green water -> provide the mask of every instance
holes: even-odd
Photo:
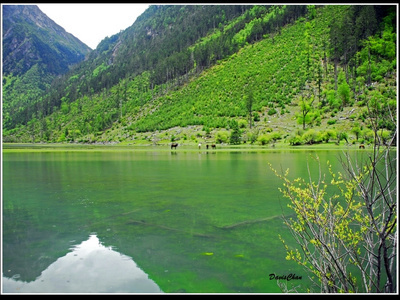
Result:
[[[216,151],[133,151],[40,151],[3,153],[3,292],[10,293],[56,292],[123,293],[147,292],[188,293],[281,293],[275,279],[271,280],[269,274],[284,275],[295,274],[302,279],[289,281],[289,285],[301,286],[297,290],[305,290],[310,284],[303,269],[294,262],[285,260],[286,255],[278,234],[290,243],[290,235],[280,216],[291,213],[278,189],[282,184],[269,168],[268,163],[279,170],[289,168],[294,177],[307,176],[307,161],[312,172],[317,172],[317,163],[311,158],[317,154],[322,162],[329,159],[336,169],[340,166],[336,159],[340,152],[330,151],[309,152],[305,151],[232,152]]]

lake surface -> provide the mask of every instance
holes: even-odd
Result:
[[[310,284],[303,269],[292,261],[287,261],[284,247],[278,237],[279,233],[288,243],[294,243],[281,218],[282,214],[288,215],[292,212],[287,207],[287,201],[277,189],[283,184],[270,170],[268,163],[278,170],[289,168],[291,178],[308,177],[307,162],[312,172],[318,172],[315,154],[323,162],[322,169],[326,170],[325,161],[329,159],[334,168],[340,168],[336,158],[342,153],[338,151],[268,151],[262,152],[230,151],[96,151],[57,151],[3,152],[3,293],[281,293],[276,281],[270,278],[270,273],[279,276],[294,274],[301,278],[287,283],[305,291]]]

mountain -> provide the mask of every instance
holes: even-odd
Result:
[[[3,10],[3,72],[6,74],[20,75],[26,73],[35,63],[40,63],[47,72],[53,74],[57,75],[65,73],[69,68],[72,65],[82,61],[91,49],[71,34],[67,32],[44,14],[40,10],[36,5],[4,5]]]
[[[3,77],[3,107],[5,125],[9,126],[10,118],[20,110],[37,101],[55,77],[65,73],[74,65],[84,60],[85,56],[90,52],[90,48],[49,18],[35,5],[3,5],[3,12]]]
[[[396,11],[394,6],[376,6],[328,5],[324,6],[284,5],[224,6],[210,5],[200,6],[163,5],[151,7],[130,27],[118,34],[103,40],[87,59],[64,75],[54,80],[47,95],[30,107],[26,118],[15,118],[17,126],[9,127],[3,135],[3,141],[85,142],[167,143],[173,140],[183,143],[211,140],[218,142],[258,142],[263,144],[283,139],[292,145],[340,140],[371,141],[371,127],[365,118],[368,114],[367,104],[375,103],[377,113],[385,116],[378,126],[386,133],[395,130],[388,111],[396,112]],[[238,132],[242,137],[232,139],[233,132]]]
[[[272,6],[258,6],[253,9],[253,5],[152,5],[132,25],[122,32],[103,40],[94,51],[89,54],[87,59],[63,76],[54,81],[51,88],[45,97],[39,101],[32,102],[19,113],[10,115],[11,121],[6,128],[11,129],[19,124],[26,125],[31,118],[33,112],[39,113],[43,116],[51,114],[54,110],[73,102],[82,96],[89,96],[110,88],[126,78],[133,78],[146,72],[150,73],[149,85],[146,89],[158,89],[160,85],[174,81],[181,81],[182,76],[187,78],[208,68],[219,60],[238,51],[243,44],[261,38],[261,33],[256,33],[244,39],[236,34],[241,31],[251,31],[252,24],[248,24],[267,12]],[[307,12],[305,6],[291,6],[284,10],[274,9],[268,14],[268,26],[267,31],[289,21],[288,14],[292,20]],[[213,32],[217,34],[210,40],[206,37]]]

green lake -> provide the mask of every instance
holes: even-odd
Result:
[[[296,278],[287,282],[289,286],[298,286],[298,291],[306,291],[310,283],[304,270],[293,261],[287,261],[285,250],[278,236],[295,245],[280,216],[292,214],[287,207],[287,201],[278,190],[282,183],[269,168],[268,164],[279,170],[290,169],[290,177],[308,177],[307,163],[312,173],[318,174],[318,163],[312,158],[318,155],[322,164],[322,170],[328,170],[325,163],[328,159],[337,171],[341,166],[337,160],[342,151],[273,150],[263,151],[186,151],[181,149],[170,151],[110,150],[71,151],[67,149],[50,151],[4,151],[3,156],[3,254],[2,287],[4,293],[280,293],[276,279],[271,279],[270,274],[281,276],[295,274]]]

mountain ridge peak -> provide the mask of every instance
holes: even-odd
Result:
[[[49,64],[48,51],[52,52],[50,56],[58,61],[59,67],[49,72],[59,75],[68,71],[69,66],[82,60],[92,50],[87,45],[71,34],[67,32],[64,28],[57,24],[39,9],[38,5],[3,5],[3,71],[6,75],[12,73],[18,75],[25,73],[33,64],[32,61]]]

